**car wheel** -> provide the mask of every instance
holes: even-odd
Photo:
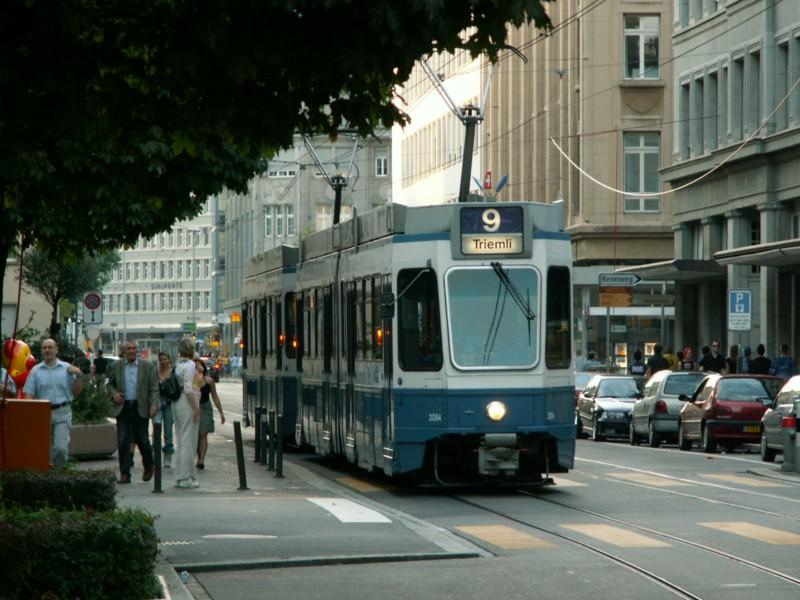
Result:
[[[777,452],[777,451],[768,447],[766,435],[762,432],[760,444],[760,454],[763,462],[774,462]]]
[[[717,448],[717,442],[713,438],[709,430],[710,428],[704,424],[702,427],[702,448],[704,452],[708,453],[712,453],[716,452]]]
[[[629,441],[630,445],[637,446],[641,443],[635,431],[635,429],[632,420],[629,429]]]
[[[684,435],[684,431],[683,430],[682,425],[679,421],[678,428],[678,444],[680,449],[685,451],[691,449],[692,445],[691,440],[686,439]]]
[[[648,425],[648,445],[653,448],[659,448],[662,442],[662,438],[660,433],[655,431],[653,422],[651,420]]]
[[[602,441],[606,438],[601,434],[599,432],[599,427],[596,418],[593,418],[592,424],[592,428],[591,439],[594,441]]]
[[[583,430],[582,421],[579,415],[576,415],[576,439],[581,439],[585,437]]]

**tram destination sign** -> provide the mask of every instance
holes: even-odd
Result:
[[[460,216],[461,252],[465,255],[497,255],[519,254],[523,253],[523,209],[519,206],[504,206],[484,207],[465,207],[461,209]]]

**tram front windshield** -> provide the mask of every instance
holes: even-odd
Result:
[[[537,362],[538,335],[538,318],[530,318],[537,315],[539,282],[537,272],[529,267],[503,267],[510,283],[504,282],[492,267],[460,267],[450,270],[446,276],[447,302],[451,357],[455,366],[462,369],[515,369],[532,367]],[[516,293],[523,306],[512,298]]]

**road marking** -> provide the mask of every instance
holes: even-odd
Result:
[[[592,524],[560,524],[559,526],[563,528],[569,529],[604,542],[620,547],[629,548],[643,548],[672,547],[668,543],[658,540],[618,527],[608,525]]]
[[[480,525],[478,526],[457,526],[455,529],[477,538],[485,541],[497,547],[508,550],[533,549],[541,549],[554,547],[554,545],[540,538],[517,530],[507,526],[497,525]]]
[[[278,536],[262,534],[210,534],[202,536],[203,539],[218,540],[230,540],[234,539],[243,540],[251,540],[274,539]]]
[[[372,484],[366,481],[349,477],[344,477],[342,478],[337,478],[336,481],[357,491],[364,493],[370,493],[384,491],[381,487]]]
[[[786,485],[770,481],[764,478],[727,474],[700,474],[701,477],[711,478],[732,483],[737,483],[753,487],[770,488],[780,488],[787,487]]]
[[[745,522],[707,522],[698,524],[705,527],[727,532],[774,545],[800,545],[800,535],[780,530]]]
[[[651,475],[643,473],[626,473],[609,473],[611,477],[657,487],[684,487],[690,485],[690,484],[680,481],[678,481],[660,476]]]
[[[588,484],[569,479],[563,477],[551,476],[556,486],[565,487],[584,487],[588,486]]]
[[[380,513],[350,500],[339,498],[306,498],[311,502],[319,506],[334,515],[337,519],[343,523],[391,523],[391,520]]]

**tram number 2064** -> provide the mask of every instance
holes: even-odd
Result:
[[[442,422],[442,413],[432,412],[428,414],[428,421],[431,423],[437,422],[436,423]]]

